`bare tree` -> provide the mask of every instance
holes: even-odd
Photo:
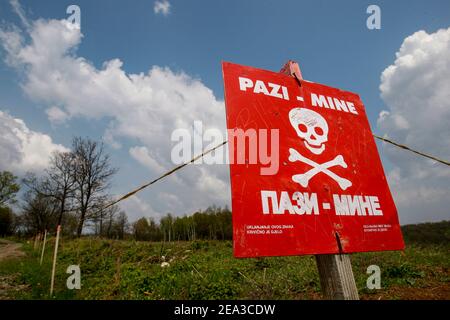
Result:
[[[94,231],[96,235],[103,236],[105,235],[105,223],[107,223],[108,219],[113,217],[118,209],[118,207],[114,206],[104,209],[107,205],[109,203],[113,201],[111,198],[105,195],[104,197],[99,199],[94,205],[91,209],[93,213],[90,214],[90,220],[92,220]]]
[[[92,209],[98,207],[98,203],[104,199],[106,189],[109,187],[109,180],[118,171],[111,167],[109,156],[104,153],[103,144],[89,139],[85,139],[78,137],[73,140],[72,149],[74,156],[74,165],[75,193],[75,199],[79,213],[79,222],[76,236],[80,237],[82,232],[85,221],[90,217],[88,215]]]
[[[123,211],[119,211],[119,212],[115,220],[115,222],[113,226],[114,232],[117,239],[123,240],[125,235],[127,232],[129,227],[128,220],[126,213]]]
[[[64,213],[71,210],[69,206],[74,197],[75,187],[75,167],[74,154],[71,152],[55,152],[51,155],[50,162],[50,166],[45,171],[45,175],[39,178],[34,174],[28,172],[26,176],[23,180],[23,182],[29,189],[43,197],[50,199],[56,205],[57,219],[57,225],[61,225]]]
[[[58,212],[57,205],[52,198],[46,197],[40,193],[35,191],[34,189],[29,189],[24,195],[24,203],[22,209],[22,213],[21,218],[24,225],[28,232],[32,232],[33,233],[51,229],[56,228],[57,216]]]
[[[105,210],[103,214],[106,224],[106,228],[105,233],[108,238],[112,238],[113,234],[113,225],[117,214],[119,213],[120,209],[117,205],[113,205]]]
[[[173,233],[174,222],[174,218],[173,217],[169,212],[166,216],[160,219],[160,227],[163,233],[163,237],[164,241],[168,240],[168,242],[171,242]]]
[[[57,152],[52,154],[50,162],[50,167],[46,170],[47,174],[46,180],[44,184],[44,192],[55,199],[59,203],[58,226],[62,224],[63,215],[67,210],[67,206],[74,196],[75,188],[75,167],[74,154],[70,152]]]

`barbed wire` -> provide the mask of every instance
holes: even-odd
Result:
[[[162,179],[170,175],[191,163],[192,163],[213,151],[226,144],[229,141],[223,141],[223,142],[216,146],[210,149],[205,151],[199,155],[193,158],[189,161],[182,164],[168,171],[159,177],[141,186],[122,196],[118,199],[112,202],[106,206],[96,212],[95,213],[95,214],[112,206],[124,200],[140,191]]]
[[[206,155],[228,143],[228,141],[223,141],[223,142],[212,148],[196,156],[189,161],[182,164],[168,171],[159,177],[131,191],[97,211],[94,213],[96,214],[124,200],[146,188],[151,185],[157,182],[181,169],[191,163],[192,163]],[[433,160],[448,166],[450,166],[450,162],[438,158],[422,152],[413,149],[405,145],[398,143],[386,138],[373,134],[374,137],[378,139],[391,144],[402,149],[412,152],[419,155]]]
[[[374,137],[378,139],[391,144],[395,146],[422,156],[433,160],[439,162],[448,166],[450,166],[450,162],[445,160],[440,159],[436,157],[419,151],[412,149],[406,145],[400,144],[389,139],[373,134]]]

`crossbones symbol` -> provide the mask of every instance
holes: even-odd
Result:
[[[322,172],[330,177],[338,183],[341,189],[345,190],[353,184],[348,180],[337,175],[329,170],[327,169],[336,166],[340,166],[347,169],[347,165],[342,155],[337,155],[334,159],[322,164],[319,164],[301,155],[296,149],[290,148],[289,150],[290,154],[289,159],[290,162],[300,161],[313,167],[313,168],[306,172],[302,174],[297,174],[292,176],[292,180],[298,183],[304,187],[307,187],[310,179],[319,173]]]
[[[306,148],[312,153],[317,155],[322,154],[325,149],[325,144],[328,140],[328,124],[324,118],[318,113],[312,110],[303,108],[294,108],[289,113],[289,119],[292,126],[295,130],[297,134],[302,140]],[[304,173],[293,175],[292,180],[304,187],[307,187],[310,180],[320,172],[324,173],[337,182],[341,189],[345,190],[352,185],[352,182],[333,173],[329,168],[337,166],[347,168],[347,165],[342,155],[337,155],[334,159],[324,163],[319,164],[301,155],[297,150],[290,148],[289,162],[299,161],[309,165],[313,168]]]

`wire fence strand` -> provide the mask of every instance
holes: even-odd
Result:
[[[215,150],[225,145],[229,141],[224,141],[216,146],[196,156],[189,161],[177,166],[155,179],[131,191],[112,202],[96,212],[97,213],[110,207],[126,199],[153,184],[172,174],[186,166],[191,163],[192,163]],[[450,166],[450,162],[416,150],[412,149],[406,145],[400,144],[389,139],[373,134],[374,137],[378,139],[391,144],[402,149],[412,152],[419,155],[433,160],[448,166]]]
[[[168,171],[159,177],[137,188],[122,196],[118,199],[112,202],[95,213],[97,213],[106,209],[135,194],[153,184],[177,171],[191,163],[192,163],[222,146],[226,144],[229,141],[223,141],[223,142],[216,146],[210,149],[205,151],[197,156],[193,158],[189,161],[182,164]]]
[[[381,137],[377,135],[373,134],[374,137],[378,139],[391,144],[395,146],[414,153],[419,155],[433,160],[439,162],[448,166],[450,166],[450,162],[445,160],[443,160],[428,154],[412,149],[405,145],[397,143],[389,139]]]

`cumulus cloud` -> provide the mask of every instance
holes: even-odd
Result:
[[[132,157],[136,160],[143,165],[147,167],[153,172],[161,174],[165,171],[165,168],[161,165],[151,156],[149,151],[148,148],[142,146],[140,147],[134,147],[130,148],[129,152]]]
[[[450,28],[439,30],[430,34],[424,31],[419,31],[406,38],[396,54],[395,62],[383,71],[380,85],[381,97],[389,108],[380,113],[377,123],[378,127],[385,135],[414,148],[435,155],[444,159],[450,159],[450,32]],[[384,145],[385,152],[395,167],[387,175],[399,210],[401,223],[406,223],[450,219],[450,172],[449,168],[433,161],[422,158],[388,145]]]
[[[225,202],[228,198],[229,194],[229,188],[228,184],[214,174],[208,171],[204,168],[200,168],[200,176],[196,182],[197,188],[205,193],[211,193],[211,195],[221,203]]]
[[[80,29],[70,28],[70,24],[64,20],[39,20],[34,22],[30,35],[32,42],[26,45],[16,30],[0,33],[0,39],[4,41],[4,48],[7,52],[7,58],[13,65],[25,67],[25,80],[22,85],[28,96],[35,100],[54,106],[47,111],[50,120],[61,120],[76,117],[84,117],[95,119],[106,117],[114,117],[108,132],[113,136],[124,136],[137,138],[150,144],[162,140],[167,141],[173,129],[181,127],[189,128],[195,119],[201,119],[208,123],[224,127],[223,102],[216,99],[212,91],[199,81],[182,72],[176,73],[168,68],[154,66],[147,73],[128,74],[122,69],[123,63],[118,58],[105,62],[102,69],[98,69],[85,59],[76,56],[74,52],[82,39]]]
[[[171,5],[168,0],[164,0],[160,1],[155,1],[154,4],[154,13],[157,14],[162,14],[165,16],[166,16],[170,13],[170,9]]]
[[[1,45],[6,53],[5,58],[8,64],[20,72],[23,80],[21,86],[30,99],[47,106],[46,112],[50,121],[57,124],[76,118],[89,119],[93,121],[106,119],[109,123],[104,133],[104,140],[116,149],[127,146],[131,161],[136,161],[148,170],[142,180],[148,180],[147,175],[154,178],[163,171],[174,166],[170,158],[172,143],[171,134],[175,129],[186,128],[192,132],[194,120],[201,120],[205,125],[205,130],[211,127],[225,132],[225,114],[224,103],[216,98],[211,90],[198,79],[192,77],[181,71],[176,72],[166,67],[154,66],[146,72],[131,74],[124,70],[122,60],[116,59],[105,61],[100,69],[85,58],[77,55],[77,49],[83,38],[81,30],[73,27],[65,20],[40,20],[30,21],[30,28],[26,37],[19,28],[0,29]],[[186,213],[214,203],[221,205],[227,204],[229,200],[223,201],[224,197],[213,192],[223,192],[223,185],[228,183],[228,166],[202,167],[196,164],[181,174],[175,191],[181,203],[177,212]],[[209,189],[206,194],[197,182],[199,177],[210,184],[209,175],[219,183],[220,187]],[[155,208],[162,211],[164,205],[154,195]],[[143,181],[137,181],[136,185]]]
[[[56,124],[58,123],[62,123],[66,121],[68,117],[67,113],[57,107],[50,107],[52,108],[48,108],[46,111],[48,117],[51,122]]]
[[[62,145],[53,143],[52,138],[46,134],[30,130],[23,120],[15,118],[5,112],[0,111],[0,170],[8,170],[20,175],[28,171],[39,172],[46,168],[49,163],[49,158],[52,153],[56,151],[61,152],[70,151]]]
[[[177,210],[179,207],[183,205],[178,196],[175,195],[167,192],[160,192],[158,195],[158,199],[163,203],[165,203],[169,211]]]
[[[126,201],[120,203],[120,207],[127,213],[128,219],[132,222],[137,220],[142,217],[153,218],[157,220],[163,216],[163,214],[157,211],[147,202],[142,200],[140,196],[135,195]]]

